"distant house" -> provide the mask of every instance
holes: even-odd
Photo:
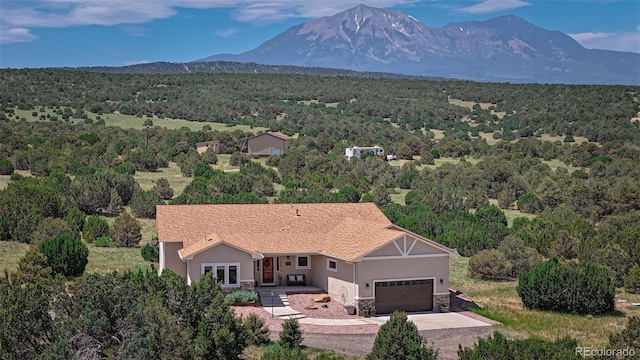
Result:
[[[374,156],[384,156],[384,149],[379,146],[367,147],[363,147],[353,146],[345,149],[345,154],[349,160],[352,157],[361,158],[361,156],[368,152],[372,152]]]
[[[373,314],[390,313],[396,310],[411,311],[432,311],[449,305],[449,258],[457,256],[453,250],[393,224],[373,203],[325,203],[319,204],[161,205],[157,207],[156,227],[159,244],[159,274],[166,268],[184,277],[188,285],[208,275],[217,279],[223,288],[250,289],[271,286],[309,285],[321,288],[344,304],[355,305],[360,315],[368,311]]]
[[[216,153],[219,153],[219,141],[208,141],[206,142],[200,142],[196,144],[197,151],[200,155],[201,154],[205,152],[210,148]]]
[[[280,155],[286,153],[288,150],[288,145],[289,139],[284,135],[273,132],[267,132],[262,134],[252,137],[247,140],[247,152],[251,155],[261,155],[265,156],[274,155]]]

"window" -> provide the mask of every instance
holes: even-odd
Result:
[[[255,272],[260,272],[260,260],[256,260],[255,263]]]
[[[216,280],[222,284],[222,287],[239,287],[239,263],[222,263],[218,264],[202,264],[202,274],[206,275],[210,273]]]
[[[297,256],[296,259],[296,269],[310,269],[309,257],[307,256]]]
[[[328,270],[332,271],[337,272],[337,260],[327,259],[327,270]]]
[[[280,257],[276,257],[276,272],[279,272],[280,270]]]

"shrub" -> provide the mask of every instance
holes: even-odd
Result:
[[[173,197],[174,193],[174,191],[171,187],[167,179],[165,178],[161,178],[159,179],[158,179],[153,189],[163,200],[169,200]]]
[[[72,207],[67,213],[64,217],[64,219],[72,229],[75,232],[79,234],[81,233],[86,219],[86,214],[76,207]]]
[[[255,314],[250,314],[245,320],[243,325],[246,337],[247,337],[247,344],[250,345],[258,346],[270,343],[269,333],[270,335],[269,329],[265,325],[264,320]]]
[[[616,287],[620,287],[624,286],[624,277],[628,274],[632,264],[629,256],[619,245],[609,243],[604,249],[600,249],[595,252],[594,258],[597,263],[608,268],[615,280]]]
[[[94,243],[93,241],[94,246],[99,247],[114,247],[115,245],[109,236],[103,236],[95,239]]]
[[[82,234],[84,239],[87,243],[91,243],[95,240],[100,237],[107,236],[109,233],[109,228],[108,224],[105,219],[97,215],[93,215],[86,218],[84,225]]]
[[[280,155],[270,155],[267,159],[265,163],[268,167],[269,166],[277,167],[280,162],[281,158]]]
[[[152,190],[141,190],[134,193],[131,199],[130,206],[132,212],[139,218],[155,219],[156,215],[156,206],[163,203],[163,199],[161,197],[156,191]]]
[[[16,182],[21,180],[25,177],[20,174],[15,172],[13,172],[12,174],[11,172],[10,179],[11,181]]]
[[[492,204],[491,204],[481,208],[478,208],[474,215],[479,222],[485,224],[495,223],[499,223],[507,227],[507,220],[506,216],[502,210],[498,207]]]
[[[304,354],[300,348],[294,348],[290,349],[284,347],[279,344],[273,344],[265,349],[261,358],[261,360],[306,360],[308,357]]]
[[[511,269],[509,276],[517,278],[521,271],[529,271],[543,261],[543,258],[536,249],[526,246],[524,242],[519,238],[515,236],[508,236],[498,245],[498,250],[503,253],[505,257],[511,264]]]
[[[250,162],[251,158],[248,154],[238,152],[234,152],[231,156],[230,158],[229,165],[234,166],[240,166],[245,165]]]
[[[525,306],[532,309],[547,310],[566,313],[594,314],[600,314],[613,310],[615,303],[615,287],[607,269],[597,265],[585,262],[577,264],[573,262],[560,262],[557,257],[552,257],[531,270],[521,272],[519,276],[519,282],[517,290]]]
[[[135,175],[136,169],[135,165],[133,163],[129,162],[124,162],[124,163],[117,165],[114,169],[116,172],[127,175]]]
[[[611,334],[609,337],[609,344],[608,348],[613,349],[634,349],[636,354],[629,354],[629,357],[613,357],[616,359],[637,359],[637,354],[640,349],[640,316],[633,316],[629,318],[626,328],[617,333]]]
[[[152,262],[158,262],[159,260],[159,252],[158,248],[149,244],[145,244],[141,249],[141,255],[145,261]]]
[[[80,240],[74,238],[68,234],[64,234],[45,240],[38,246],[39,251],[47,257],[47,264],[51,267],[53,274],[61,274],[67,277],[76,277],[82,275],[88,261],[88,250],[85,244]]]
[[[295,318],[291,318],[284,321],[282,326],[282,330],[280,334],[278,343],[283,347],[287,349],[292,349],[299,348],[303,340],[302,332],[299,326],[299,321]]]
[[[141,224],[132,216],[128,212],[124,212],[118,216],[110,230],[110,235],[112,239],[118,246],[125,247],[136,247],[141,239]]]
[[[511,272],[512,264],[508,261],[503,253],[494,249],[487,249],[479,252],[469,259],[468,268],[469,276],[476,278],[487,280],[501,280],[508,279]]]
[[[15,170],[13,165],[9,159],[2,159],[4,160],[0,160],[0,175],[11,175],[14,171]]]
[[[206,163],[206,164],[210,164],[215,165],[218,161],[218,157],[216,153],[214,152],[213,148],[208,148],[204,153],[200,155],[202,161]]]
[[[244,290],[237,290],[226,295],[225,300],[231,303],[235,303],[250,302],[256,301],[258,297],[256,291]]]
[[[554,342],[538,339],[523,339],[511,340],[507,339],[500,333],[495,331],[493,337],[489,336],[487,339],[479,338],[477,344],[472,348],[466,348],[459,344],[458,353],[458,360],[465,360],[505,359],[516,360],[545,359],[548,360],[561,360],[582,359],[582,357],[577,355],[577,341],[570,338],[559,339]]]
[[[372,351],[367,357],[367,360],[405,359],[419,359],[424,360],[433,359],[437,359],[438,355],[437,350],[426,346],[415,324],[408,320],[406,313],[395,311],[391,316],[389,320],[381,326],[375,339]]]
[[[58,218],[54,218],[48,217],[40,220],[37,226],[34,230],[31,235],[31,239],[30,243],[36,245],[45,239],[52,238],[58,235],[66,233],[70,235],[75,238],[79,238],[79,234],[72,229],[67,222],[62,219]]]
[[[631,269],[624,279],[624,284],[625,290],[631,293],[640,293],[640,267],[636,263]]]
[[[467,231],[455,237],[455,247],[459,254],[463,256],[470,257],[476,254],[480,251],[485,249],[489,249],[494,246],[493,242],[489,237],[484,234],[477,232]]]
[[[540,199],[536,195],[532,193],[527,194],[523,195],[519,198],[517,203],[518,209],[525,213],[529,213],[534,214],[541,212],[543,209],[543,205]]]

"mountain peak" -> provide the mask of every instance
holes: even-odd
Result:
[[[340,68],[359,71],[392,72],[403,74],[472,79],[482,81],[596,83],[629,83],[629,79],[640,79],[640,54],[585,49],[570,37],[558,31],[550,31],[537,26],[516,15],[510,14],[483,21],[471,21],[448,24],[441,28],[429,27],[400,10],[384,9],[360,4],[334,15],[308,21],[292,27],[256,48],[243,54],[214,56],[204,60],[255,62],[266,64]]]

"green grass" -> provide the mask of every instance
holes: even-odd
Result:
[[[532,336],[552,340],[561,337],[570,336],[576,339],[581,346],[602,347],[608,343],[608,337],[610,333],[620,331],[627,323],[626,317],[634,315],[640,315],[640,309],[633,309],[627,305],[617,304],[617,310],[625,316],[618,313],[599,316],[595,316],[591,319],[581,315],[562,314],[544,311],[531,310],[524,307],[516,291],[517,281],[504,281],[500,282],[479,280],[470,278],[467,273],[467,266],[469,258],[460,257],[450,259],[450,288],[463,292],[481,307],[476,313],[503,323],[497,326],[498,330],[503,331],[512,337],[523,338]],[[618,297],[631,302],[640,302],[640,295],[620,293]]]
[[[257,133],[257,131],[266,131],[268,128],[260,127],[251,127],[247,125],[241,125],[229,126],[223,123],[203,122],[191,121],[183,119],[173,119],[167,118],[161,119],[155,116],[150,118],[153,122],[154,126],[158,126],[162,128],[173,129],[178,129],[182,127],[186,127],[193,131],[202,130],[203,126],[207,125],[211,126],[212,130],[227,131],[241,130],[247,132]],[[144,122],[148,117],[138,117],[134,115],[110,114],[104,114],[99,116],[104,120],[106,125],[124,128],[145,129]],[[60,116],[54,113],[53,110],[47,108],[45,112],[38,112],[38,117],[32,117],[33,110],[15,110],[15,114],[25,118],[29,121],[38,121],[39,115],[44,114],[56,115],[60,119],[57,121],[63,121]],[[89,117],[95,121],[98,114],[94,113],[87,113]],[[84,119],[69,119],[72,123],[82,122]]]
[[[98,273],[103,274],[115,271],[122,272],[126,270],[139,269],[150,269],[150,264],[143,259],[141,255],[140,248],[126,248],[114,247],[106,248],[96,247],[91,244],[89,246],[89,259],[85,273]]]
[[[140,253],[140,248],[120,248],[116,247],[108,248],[104,248],[96,247],[89,243],[89,257],[86,269],[86,273],[108,273],[114,271],[121,271],[138,268],[150,268],[150,264],[143,259]],[[10,272],[15,271],[21,257],[26,253],[30,246],[29,244],[10,241],[0,241],[0,264],[2,264],[2,272],[5,268]]]
[[[405,198],[406,194],[411,190],[407,189],[404,189],[396,188],[392,190],[391,197],[392,202],[402,205],[405,205]]]
[[[180,195],[186,186],[191,182],[192,178],[183,176],[178,165],[171,161],[168,168],[161,168],[156,172],[143,172],[137,171],[134,178],[143,190],[148,190],[153,188],[158,179],[162,178],[166,178],[174,191],[174,197]]]

